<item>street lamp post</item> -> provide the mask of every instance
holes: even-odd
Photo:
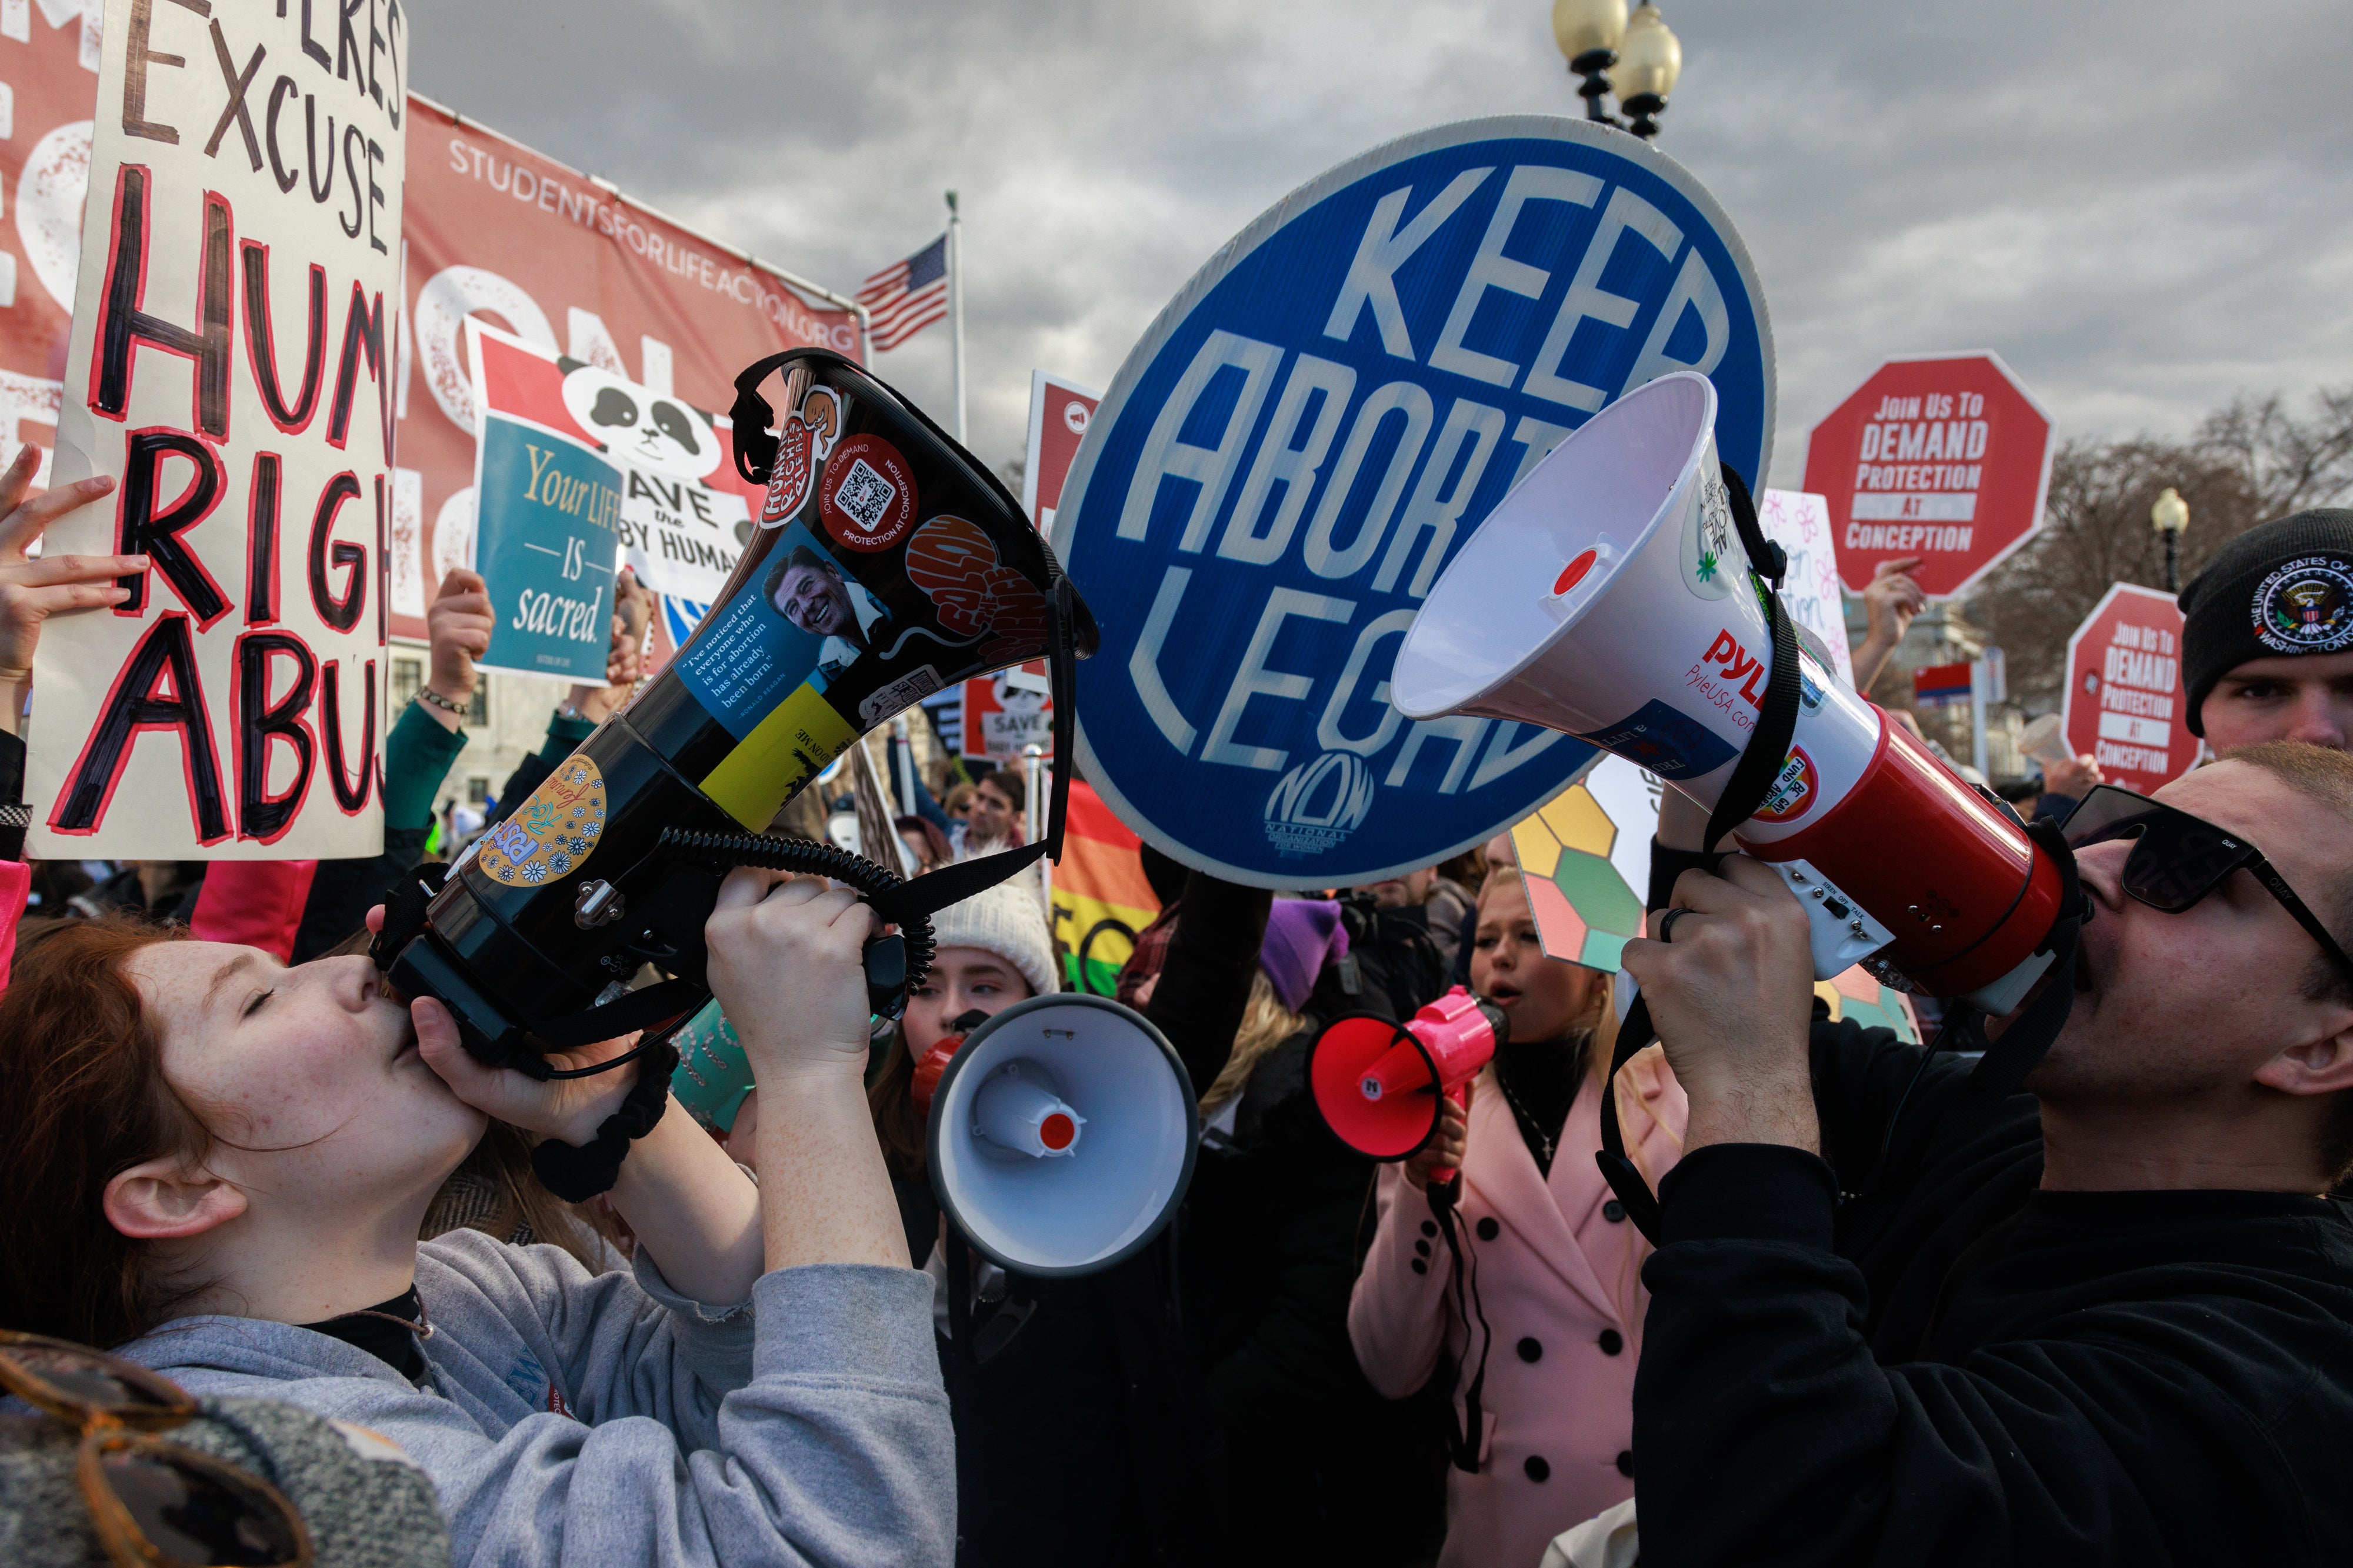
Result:
[[[1681,68],[1681,44],[1651,0],[1644,0],[1630,16],[1626,0],[1556,0],[1552,12],[1553,34],[1571,72],[1580,78],[1579,95],[1585,100],[1588,120],[1625,129],[1646,140],[1653,137]],[[1622,122],[1605,109],[1602,100],[1614,92],[1629,120]]]
[[[2189,508],[2175,488],[2168,487],[2160,494],[2151,510],[2151,525],[2163,538],[2165,585],[2168,592],[2178,594],[2179,590],[2179,540],[2189,522]]]

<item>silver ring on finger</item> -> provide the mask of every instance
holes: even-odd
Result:
[[[1683,907],[1676,906],[1666,910],[1660,917],[1656,932],[1656,939],[1663,942],[1671,942],[1672,929],[1679,919],[1694,911]]]

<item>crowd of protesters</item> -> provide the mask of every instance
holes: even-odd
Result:
[[[1508,842],[1364,888],[1270,893],[1143,854],[1161,904],[1116,987],[1170,1042],[1198,1100],[1203,1141],[1182,1211],[1153,1246],[1094,1276],[1009,1279],[955,1235],[932,1190],[915,1064],[1003,1007],[1068,984],[1032,873],[939,912],[936,963],[895,1024],[869,1017],[859,960],[871,911],[816,880],[736,870],[708,924],[712,987],[759,1081],[723,1135],[670,1101],[603,1197],[566,1205],[533,1180],[533,1143],[590,1142],[631,1075],[540,1083],[474,1062],[439,1003],[393,997],[363,949],[379,903],[421,859],[459,856],[631,694],[644,594],[624,579],[606,684],[574,689],[533,753],[479,814],[435,813],[491,626],[480,579],[452,571],[429,610],[429,672],[385,741],[384,855],[329,862],[0,863],[13,933],[0,1011],[0,1326],[107,1351],[197,1397],[189,1436],[280,1481],[325,1541],[407,1520],[381,1563],[1597,1563],[1637,1532],[1643,1563],[2337,1562],[2353,1550],[2353,1511],[2327,1477],[2353,1413],[2353,1233],[2330,1192],[2353,1152],[2353,603],[2265,620],[2282,574],[2319,560],[2353,574],[2353,512],[2306,512],[2232,541],[2182,595],[2191,721],[2220,757],[2134,809],[2141,834],[2083,845],[2086,924],[2073,1019],[2023,1089],[1820,1012],[1801,912],[1761,867],[1706,853],[1696,813],[1668,794],[1648,902],[1680,923],[1625,950],[1662,1039],[1610,1074],[1627,980],[1546,957]],[[1422,1152],[1381,1164],[1333,1136],[1307,1088],[1310,1048],[1344,1015],[1404,1019],[1459,982],[1502,1010],[1509,1037]],[[102,479],[26,501],[22,461],[0,489],[0,697],[19,715],[41,620],[114,604],[139,557],[27,559],[25,546]],[[891,824],[919,872],[1025,839],[1025,780],[1004,772],[939,781]],[[0,1558],[100,1561],[69,1486],[72,1435],[0,1442],[15,1500],[0,1504]],[[393,1482],[296,1459],[321,1416],[380,1434]],[[1605,1108],[1662,1209],[1655,1247],[1596,1169]],[[1873,585],[1858,675],[1884,657],[1924,601],[1898,562]],[[2052,769],[2034,811],[2063,817],[2100,782],[2092,758]],[[0,1382],[33,1398],[19,1348],[0,1338]],[[22,743],[0,732],[0,773],[22,777]],[[1445,1212],[1430,1196],[1435,1171],[1461,1173]]]

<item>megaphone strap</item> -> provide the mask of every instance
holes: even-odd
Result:
[[[1619,1068],[1657,1037],[1645,998],[1638,994],[1619,1030],[1610,1066],[1604,1081],[1599,1110],[1601,1147],[1596,1153],[1597,1166],[1639,1231],[1655,1246],[1660,1235],[1659,1202],[1641,1173],[1627,1156],[1615,1101],[1615,1076]]]
[[[1493,1335],[1476,1281],[1476,1250],[1466,1246],[1460,1230],[1456,1205],[1462,1179],[1459,1170],[1443,1188],[1432,1183],[1425,1192],[1450,1253],[1450,1289],[1453,1295],[1457,1318],[1462,1323],[1467,1355],[1474,1319],[1481,1334],[1475,1363],[1470,1363],[1471,1375],[1462,1385],[1462,1420],[1457,1426],[1451,1399],[1447,1405],[1449,1457],[1455,1468],[1475,1475],[1480,1468],[1480,1449],[1483,1430],[1483,1384]]]
[[[2041,995],[1987,1048],[1972,1075],[1972,1088],[1998,1098],[2016,1091],[2051,1047],[2071,1014],[2075,993],[2073,981],[2082,930],[2088,910],[2074,857],[2059,823],[2044,817],[2028,826],[2029,838],[2053,859],[2062,877],[2060,913],[2044,944],[2056,955]]]
[[[1766,800],[1794,739],[1800,691],[1799,642],[1777,587],[1787,569],[1786,552],[1764,536],[1745,479],[1726,462],[1720,468],[1736,527],[1750,563],[1750,581],[1767,610],[1771,645],[1771,674],[1756,725],[1710,816],[1702,843],[1710,849],[1754,815]],[[1598,1166],[1639,1230],[1655,1245],[1658,1238],[1659,1202],[1640,1172],[1627,1157],[1616,1107],[1614,1085],[1617,1069],[1656,1037],[1646,999],[1638,995],[1620,1028],[1599,1107],[1602,1147],[1596,1154]]]
[[[611,1189],[630,1142],[648,1134],[667,1109],[671,1078],[679,1055],[665,1037],[628,1052],[628,1059],[640,1058],[637,1079],[619,1107],[600,1124],[593,1140],[582,1147],[550,1139],[541,1142],[532,1151],[533,1169],[546,1190],[566,1202],[579,1203]]]
[[[1713,811],[1703,843],[1711,847],[1762,807],[1785,761],[1795,732],[1800,690],[1799,643],[1777,586],[1786,570],[1786,553],[1764,537],[1745,482],[1728,463],[1721,466],[1736,526],[1749,559],[1751,583],[1765,604],[1768,620],[1772,661],[1767,689],[1755,727]]]

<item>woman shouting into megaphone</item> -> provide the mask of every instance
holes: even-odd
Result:
[[[932,1286],[909,1262],[862,1088],[868,1027],[861,952],[872,918],[864,902],[818,882],[746,868],[728,877],[706,928],[711,984],[733,1020],[767,1101],[748,1180],[673,1100],[630,1150],[609,1197],[640,1241],[634,1271],[592,1275],[557,1247],[509,1246],[470,1230],[417,1243],[426,1208],[494,1116],[541,1136],[586,1142],[629,1086],[602,1076],[554,1086],[474,1063],[438,1001],[396,999],[365,957],[332,957],[290,968],[261,952],[124,921],[78,921],[26,942],[0,1006],[0,1173],[13,1199],[0,1223],[0,1324],[104,1346],[166,1373],[193,1394],[268,1395],[367,1427],[396,1442],[435,1483],[460,1564],[602,1562],[683,1565],[951,1560],[955,1518],[953,1441],[931,1331]]]
[[[1599,1173],[1599,1100],[1614,1032],[1608,976],[1545,956],[1518,870],[1491,873],[1479,899],[1471,988],[1504,1010],[1511,1036],[1474,1081],[1467,1112],[1447,1105],[1429,1146],[1379,1174],[1377,1230],[1349,1304],[1349,1331],[1366,1378],[1391,1399],[1413,1396],[1445,1358],[1458,1371],[1449,1395],[1463,1430],[1448,1479],[1448,1521],[1441,1566],[1536,1562],[1552,1537],[1632,1495],[1632,1385],[1645,1297],[1637,1274],[1646,1249]],[[1654,1049],[1618,1074],[1620,1118],[1632,1153],[1654,1177],[1672,1165],[1680,1149],[1684,1098]],[[1460,1295],[1443,1218],[1428,1191],[1432,1171],[1460,1170],[1451,1232],[1466,1257]]]

